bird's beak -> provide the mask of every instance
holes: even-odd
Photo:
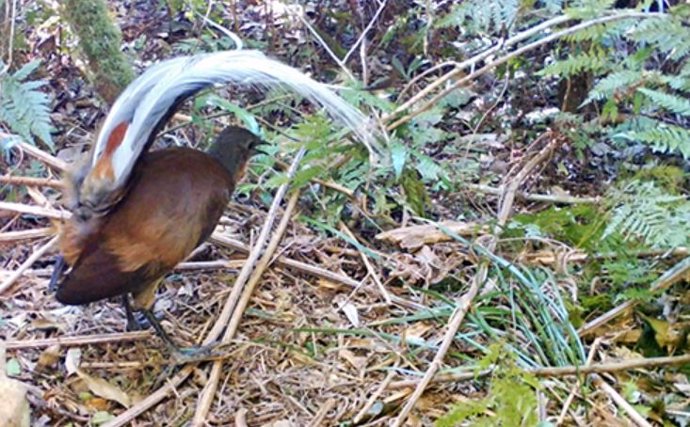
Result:
[[[253,143],[251,147],[254,152],[258,152],[264,154],[269,154],[269,147],[272,145],[267,142],[257,138],[256,142]]]

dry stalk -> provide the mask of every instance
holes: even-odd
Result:
[[[610,362],[594,364],[583,366],[572,366],[552,367],[529,369],[524,372],[540,377],[559,377],[584,375],[596,373],[610,373],[637,369],[676,365],[681,365],[690,363],[690,354],[653,358],[638,358],[614,362]],[[478,373],[474,371],[439,375],[432,380],[437,383],[457,382],[485,376],[492,373],[493,369],[486,369]],[[417,386],[422,380],[405,380],[393,382],[389,385],[388,389],[397,389]]]
[[[299,271],[303,273],[337,283],[340,283],[354,288],[360,285],[359,282],[343,274],[335,273],[325,269],[288,258],[283,256],[280,256],[274,260],[276,264]],[[216,231],[211,237],[210,241],[221,246],[228,247],[241,252],[246,253],[250,251],[249,247],[241,241],[226,236]]]
[[[48,227],[35,229],[14,231],[0,233],[0,242],[12,242],[22,240],[40,238],[49,236],[55,233],[55,229]]]
[[[35,251],[19,266],[5,281],[0,284],[0,294],[1,294],[13,285],[18,278],[32,265],[47,252],[57,243],[58,237],[54,236],[49,242],[45,244]]]
[[[601,197],[579,197],[563,195],[534,194],[521,192],[517,192],[517,196],[521,199],[529,201],[562,204],[596,204],[601,201]],[[493,195],[502,195],[502,189],[482,184],[473,184],[469,183],[464,185],[466,189]]]
[[[47,347],[55,345],[66,347],[70,347],[88,345],[133,341],[150,339],[153,336],[151,331],[133,331],[133,332],[102,334],[62,337],[42,339],[22,340],[10,340],[5,342],[6,348],[10,350]]]
[[[336,404],[336,399],[330,398],[325,402],[323,406],[321,406],[319,410],[311,421],[308,426],[311,427],[318,427],[324,425],[323,422],[325,418],[328,413]]]
[[[632,420],[638,427],[652,427],[652,425],[631,405],[610,385],[606,382],[597,374],[592,374],[593,383],[604,391]]]
[[[367,400],[365,404],[352,420],[355,425],[359,425],[362,419],[376,402],[376,401],[383,393],[387,389],[391,383],[396,374],[396,370],[392,369],[387,375],[377,388]]]
[[[561,425],[564,421],[567,414],[572,403],[573,402],[577,392],[581,387],[581,382],[578,377],[577,383],[573,385],[569,394],[564,403],[558,418],[556,421],[556,426]],[[585,363],[585,367],[591,366],[595,355],[603,338],[599,337],[594,340],[591,346]]]
[[[386,303],[390,305],[392,302],[391,296],[383,284],[377,272],[372,265],[367,256],[364,252],[361,252],[360,255],[366,267],[368,272],[372,279],[375,283]],[[357,240],[353,233],[342,222],[340,225],[341,231],[350,237],[353,241],[357,242]]]
[[[255,288],[269,264],[286,230],[299,197],[299,191],[295,191],[289,200],[283,216],[277,228],[262,257],[256,265],[251,276],[247,282],[240,298],[236,305],[222,339],[220,343],[228,343],[233,339],[245,310],[250,300]],[[191,426],[201,426],[205,423],[207,415],[214,398],[223,365],[221,361],[215,361],[208,381],[198,400],[196,411]],[[292,175],[297,170],[298,157],[291,168]],[[235,284],[235,288],[242,288],[239,277]],[[250,273],[253,269],[247,269]]]
[[[0,210],[4,210],[14,212],[39,216],[58,219],[67,219],[72,215],[68,212],[65,212],[54,209],[35,206],[27,205],[19,203],[7,202],[0,202]]]
[[[378,19],[383,10],[387,4],[387,0],[382,0],[378,8],[370,21],[364,29],[359,37],[346,54],[342,61],[343,63],[347,63],[350,57],[355,51],[360,43],[364,41],[367,34],[370,31],[374,24]]]
[[[423,377],[391,426],[398,427],[402,426],[411,411],[440,367],[472,302],[487,278],[489,265],[488,261],[484,261],[480,266],[477,274],[473,277],[470,289],[462,296],[450,318],[447,330],[439,348]],[[558,139],[553,139],[554,135],[546,134],[536,140],[536,144],[541,138],[551,137],[552,139],[539,153],[527,162],[517,175],[508,184],[501,201],[495,233],[486,247],[488,251],[494,251],[497,241],[496,236],[507,222],[510,215],[518,188],[530,174],[534,170],[549,157],[558,144]]]
[[[58,180],[47,178],[40,178],[20,176],[0,176],[0,183],[18,186],[46,187],[59,189],[63,188],[62,182]]]
[[[59,171],[63,171],[68,168],[68,164],[62,160],[36,147],[25,142],[20,142],[18,146],[21,150],[43,162],[55,169]],[[0,134],[0,138],[4,135]]]

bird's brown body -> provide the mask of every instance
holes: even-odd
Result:
[[[60,249],[67,265],[71,267],[57,286],[56,298],[64,304],[83,304],[130,293],[135,297],[136,309],[150,309],[158,282],[200,244],[210,236],[226,205],[258,139],[245,130],[230,127],[217,138],[212,155],[188,148],[172,148],[145,153],[137,163],[121,201],[103,217],[95,216],[85,220],[75,216],[65,223],[60,234]]]
[[[375,159],[374,143],[367,133],[366,117],[324,86],[295,69],[268,58],[259,52],[242,49],[201,54],[164,60],[150,67],[126,87],[112,106],[101,127],[88,159],[69,176],[66,183],[67,206],[73,215],[61,228],[59,242],[61,253],[50,281],[50,288],[55,290],[57,299],[66,304],[83,304],[122,295],[130,326],[134,322],[129,301],[129,294],[134,294],[136,306],[170,346],[176,348],[151,311],[158,282],[211,234],[254,149],[261,141],[251,133],[241,128],[227,127],[218,137],[207,153],[181,148],[147,152],[157,134],[184,100],[213,85],[231,83],[258,89],[274,87],[289,88],[325,109],[331,117],[341,122],[356,133]]]

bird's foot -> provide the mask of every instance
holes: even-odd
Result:
[[[176,364],[182,364],[196,362],[208,361],[225,359],[230,356],[230,351],[224,351],[224,345],[214,344],[209,344],[211,345],[187,347],[171,347],[172,358]]]

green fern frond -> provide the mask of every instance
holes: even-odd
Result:
[[[574,19],[582,20],[593,19],[601,16],[601,14],[610,9],[615,4],[615,0],[600,0],[598,1],[591,1],[575,2],[576,7],[570,7],[565,10],[565,14]]]
[[[629,38],[644,45],[650,45],[663,52],[671,52],[671,59],[677,60],[686,55],[690,50],[690,28],[683,24],[679,19],[676,19],[671,15],[656,18],[652,18],[641,21],[636,30],[629,35]]]
[[[557,61],[549,65],[537,74],[548,76],[571,76],[576,75],[584,71],[597,71],[605,68],[608,62],[609,61],[605,58],[585,53],[574,55],[566,59]]]
[[[615,135],[617,137],[621,137],[630,140],[644,143],[650,146],[656,151],[662,153],[679,153],[686,159],[690,159],[690,131],[682,127],[671,125],[665,123],[655,122],[657,125],[639,130],[633,130]]]
[[[612,203],[615,207],[611,210],[609,222],[603,234],[602,240],[618,234],[622,235],[626,240],[637,239],[654,248],[672,248],[688,244],[687,230],[690,225],[690,204],[684,197],[672,195],[664,192],[652,182],[645,182],[633,181],[619,190],[613,190],[611,196]]]
[[[32,72],[40,65],[40,61],[32,61],[13,74],[0,77],[0,121],[5,123],[12,131],[27,141],[34,143],[34,137],[41,139],[49,148],[54,149],[51,134],[50,101],[47,95],[39,90],[46,82],[38,80],[25,81]]]
[[[617,91],[638,83],[645,78],[642,71],[634,70],[626,70],[612,73],[600,80],[591,90],[585,102],[586,103],[596,100],[601,100],[611,98]]]
[[[511,27],[515,21],[520,8],[520,2],[516,0],[509,0],[498,2],[489,2],[481,0],[470,0],[462,3],[453,7],[454,8],[435,25],[440,28],[453,27],[461,27],[471,33],[488,33]]]
[[[646,88],[639,88],[638,91],[643,94],[652,101],[662,107],[671,112],[685,116],[690,118],[690,102],[688,99],[657,90]]]
[[[661,76],[660,81],[673,89],[684,92],[690,92],[690,75],[681,75],[677,75],[667,76],[668,75]],[[690,65],[690,62],[687,63]]]

